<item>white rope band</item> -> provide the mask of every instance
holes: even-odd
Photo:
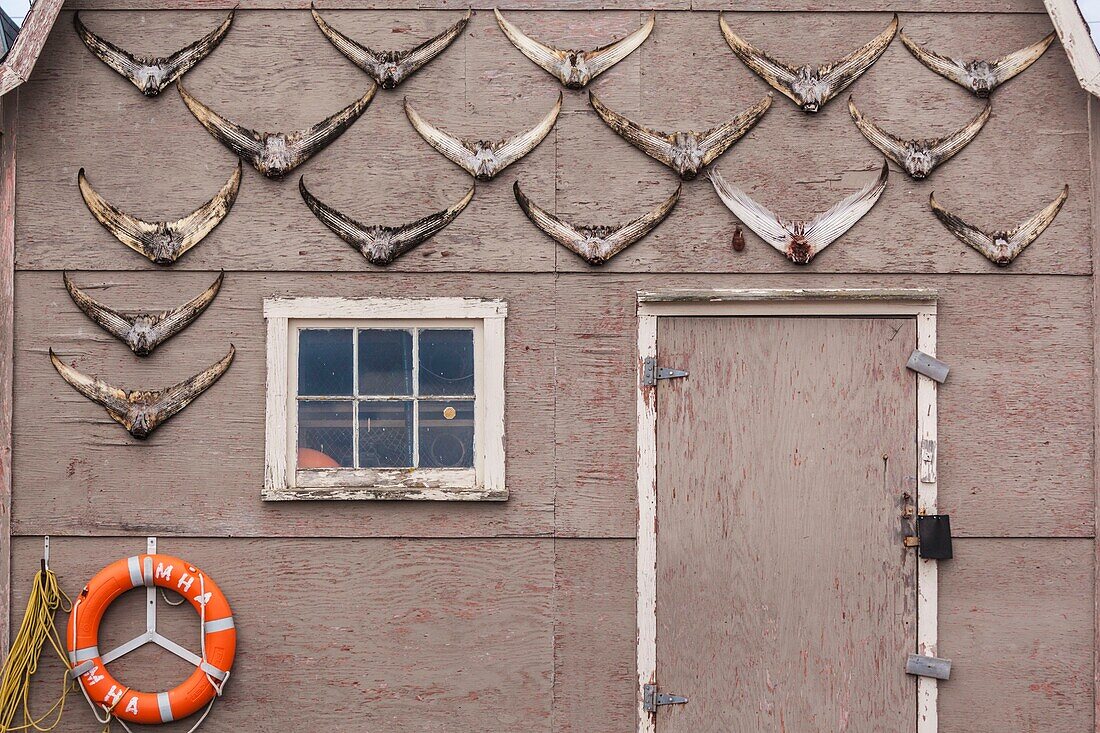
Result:
[[[232,616],[230,616],[225,618],[206,622],[204,624],[204,629],[206,634],[214,633],[231,629],[235,627],[234,621]]]
[[[73,667],[69,672],[70,678],[75,679],[88,672],[96,666],[95,660],[88,660]]]
[[[132,587],[137,587],[144,584],[140,560],[138,556],[132,556],[127,559],[127,563]]]
[[[168,693],[162,692],[157,694],[157,701],[162,722],[166,723],[174,720],[172,712]]]
[[[99,651],[97,646],[92,646],[69,652],[69,658],[71,663],[74,664],[91,660],[99,657]]]
[[[200,663],[199,668],[207,674],[215,678],[220,682],[224,682],[229,675],[229,672],[220,669],[209,663],[209,662],[204,661]]]

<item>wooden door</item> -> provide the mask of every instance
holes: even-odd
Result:
[[[662,707],[656,716],[658,733],[785,732],[900,733],[916,729],[916,681],[904,673],[906,655],[916,650],[916,553],[904,547],[916,483],[916,379],[904,366],[917,338],[913,318],[716,317],[661,317],[658,322],[658,360],[661,365],[689,370],[689,378],[661,382],[657,390],[657,679],[661,692],[689,697],[688,704]]]

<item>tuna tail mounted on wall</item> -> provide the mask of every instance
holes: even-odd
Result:
[[[657,207],[641,217],[621,226],[583,226],[570,224],[534,204],[521,190],[518,180],[513,187],[515,197],[522,210],[538,229],[592,265],[601,265],[629,246],[644,238],[664,220],[676,205],[682,189],[682,183],[669,198]]]
[[[370,75],[384,89],[393,89],[447,48],[464,30],[471,16],[470,11],[461,19],[441,33],[410,50],[402,51],[376,51],[355,41],[331,26],[317,11],[311,2],[311,13],[320,30],[337,49],[356,65]]]
[[[675,170],[683,180],[690,180],[750,130],[763,116],[771,106],[773,96],[769,94],[756,104],[733,119],[701,133],[692,131],[667,133],[650,130],[607,108],[594,94],[590,93],[590,103],[600,117],[612,130],[645,153]]]
[[[426,122],[412,107],[406,97],[404,104],[405,113],[413,127],[432,147],[480,181],[489,181],[508,166],[532,151],[547,135],[553,127],[561,110],[563,96],[560,91],[555,105],[536,126],[529,130],[495,142],[460,140]]]
[[[716,169],[710,172],[710,179],[721,200],[740,221],[795,264],[808,264],[815,256],[845,233],[876,204],[886,187],[889,169],[888,162],[884,160],[878,177],[862,189],[844,199],[825,212],[808,221],[784,220],[755,201],[742,191],[727,183]]]
[[[473,198],[476,186],[472,186],[461,200],[444,210],[436,212],[411,223],[398,226],[365,225],[345,215],[320,201],[308,191],[302,176],[299,181],[299,189],[303,199],[318,219],[359,252],[372,264],[382,266],[390,263],[400,256],[432,237],[451,223],[464,209]]]
[[[363,96],[343,109],[308,129],[288,133],[276,132],[258,132],[241,126],[222,117],[191,95],[180,82],[177,87],[183,100],[193,114],[210,134],[268,178],[279,179],[303,163],[342,134],[367,108],[377,92],[377,84],[373,84]]]
[[[146,96],[153,97],[212,52],[220,43],[228,31],[234,18],[235,10],[230,12],[221,25],[197,41],[166,57],[135,56],[94,34],[83,24],[78,13],[74,13],[74,25],[78,35],[91,52],[107,65],[129,80]]]
[[[915,179],[925,179],[937,166],[951,158],[969,143],[983,127],[991,114],[991,105],[987,102],[983,110],[963,127],[943,137],[932,139],[916,139],[904,140],[885,131],[875,123],[862,115],[850,96],[849,101],[849,111],[858,128],[865,137],[886,156],[904,169],[908,175]]]
[[[649,36],[653,29],[656,15],[651,13],[647,21],[637,30],[609,44],[590,51],[559,49],[544,44],[527,36],[503,17],[499,10],[493,9],[498,25],[514,46],[533,62],[555,77],[567,88],[577,89],[585,87],[589,82],[636,50]]]
[[[218,293],[224,278],[224,273],[220,274],[213,284],[202,293],[183,305],[173,309],[156,314],[144,312],[124,313],[99,303],[77,287],[67,273],[63,273],[64,284],[74,302],[91,320],[124,343],[138,356],[148,356],[157,346],[189,326],[210,304]]]
[[[720,14],[720,27],[730,47],[740,60],[772,87],[796,103],[805,112],[814,113],[851,84],[879,58],[892,40],[898,28],[898,18],[895,14],[885,30],[866,44],[840,60],[818,66],[805,65],[800,67],[791,66],[777,60],[746,41],[732,31],[724,16]]]
[[[83,167],[78,174],[78,183],[83,198],[90,211],[101,224],[122,243],[157,264],[167,265],[172,263],[207,236],[226,216],[236,200],[241,178],[241,166],[239,160],[236,169],[227,182],[214,197],[187,216],[179,220],[162,222],[148,222],[127,214],[105,200],[92,188],[85,175]]]
[[[227,370],[235,355],[235,348],[231,345],[226,356],[198,374],[173,386],[159,390],[126,390],[112,386],[96,377],[89,377],[62,362],[50,348],[49,354],[55,368],[65,381],[87,398],[103,406],[111,417],[125,428],[134,438],[145,439],[159,426],[186,407],[196,398],[217,381]]]
[[[1051,224],[1067,199],[1069,188],[1067,184],[1055,200],[1014,229],[1008,230],[987,231],[968,224],[953,214],[942,208],[931,194],[928,200],[935,215],[953,235],[963,242],[979,251],[991,261],[1000,266],[1007,266]]]
[[[914,42],[901,31],[900,38],[907,49],[924,65],[938,74],[962,86],[981,98],[986,98],[997,87],[1019,74],[1040,58],[1050,45],[1055,37],[1055,32],[1051,33],[1036,43],[992,61],[977,59],[963,60],[950,57],[931,51]]]

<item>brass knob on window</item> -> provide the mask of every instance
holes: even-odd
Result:
[[[456,414],[455,408],[451,406],[446,406],[443,411],[443,417],[447,420],[451,420],[455,418]]]

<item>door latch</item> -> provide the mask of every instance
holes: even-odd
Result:
[[[647,684],[643,686],[643,709],[648,712],[655,714],[660,706],[683,704],[689,702],[686,697],[658,692],[658,686],[654,684]]]
[[[643,386],[655,386],[658,380],[669,379],[683,378],[688,376],[688,372],[680,369],[658,367],[655,357],[646,357],[643,362],[643,367],[642,382]]]
[[[924,559],[947,560],[953,557],[952,541],[949,515],[918,515],[916,519],[917,534],[913,536],[906,536],[903,541],[906,548],[917,548],[919,556]]]

